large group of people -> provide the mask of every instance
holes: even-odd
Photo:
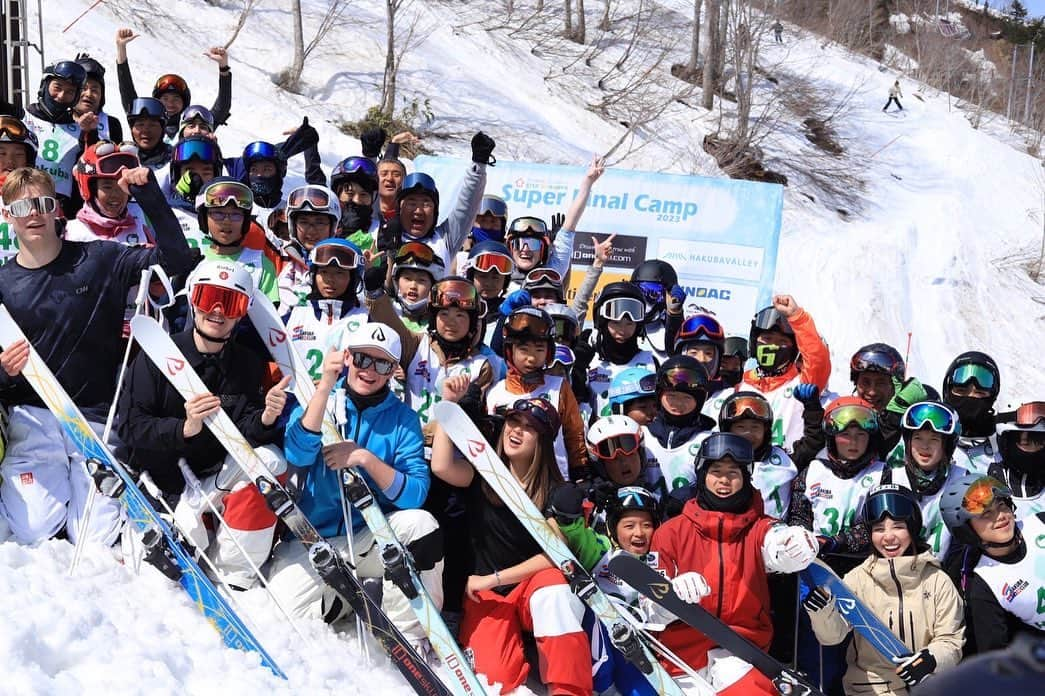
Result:
[[[35,104],[3,106],[0,121],[0,192],[4,225],[0,300],[95,429],[102,433],[222,583],[246,591],[265,579],[269,591],[294,614],[340,623],[351,609],[314,573],[302,546],[287,540],[279,520],[205,423],[223,409],[268,467],[296,493],[301,510],[363,578],[385,577],[373,535],[357,511],[342,507],[339,469],[359,471],[477,670],[506,693],[538,678],[552,694],[653,693],[641,673],[623,658],[544,551],[456,448],[432,411],[439,400],[457,402],[485,434],[506,468],[604,589],[668,649],[663,666],[684,685],[697,673],[720,694],[777,693],[767,677],[615,578],[606,567],[614,554],[633,554],[661,572],[685,602],[698,603],[781,662],[794,662],[828,694],[900,694],[971,655],[1005,647],[1021,632],[1045,637],[1045,403],[1031,400],[1008,413],[995,408],[1003,377],[989,353],[970,350],[953,358],[938,389],[909,374],[903,356],[892,346],[873,342],[852,352],[849,384],[828,385],[832,362],[823,327],[791,296],[779,293],[744,326],[725,327],[712,311],[687,303],[675,267],[653,258],[595,293],[613,238],[593,238],[595,258],[569,301],[564,283],[588,197],[605,165],[593,160],[569,209],[549,220],[512,214],[506,201],[484,190],[496,142],[479,131],[455,201],[441,196],[437,181],[399,159],[410,133],[363,132],[360,155],[347,156],[327,175],[320,165],[318,132],[306,120],[283,142],[254,141],[230,158],[216,135],[231,111],[232,79],[228,53],[215,47],[206,54],[218,64],[218,97],[211,109],[197,103],[181,75],[163,74],[144,98],[136,92],[126,53],[134,31],[116,33],[118,85],[127,126],[106,109],[106,68],[85,54],[46,67]],[[56,537],[134,551],[118,500],[94,495],[84,457],[21,375],[31,346],[17,341],[0,351],[0,396],[5,422],[0,511],[14,543],[31,544]],[[185,400],[146,355],[126,352],[131,317],[145,311],[160,319],[210,392]],[[891,662],[852,629],[826,587],[809,586],[800,572],[817,559],[826,562],[905,645],[911,657]],[[247,310],[262,294],[276,306],[316,389],[309,403],[297,403],[254,328]],[[402,590],[385,578],[381,606],[422,657],[436,659]],[[302,156],[307,184],[284,191],[289,157]],[[324,447],[321,431],[330,412],[345,441]]]

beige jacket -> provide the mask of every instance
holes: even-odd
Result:
[[[958,664],[964,642],[964,606],[956,588],[930,552],[888,560],[873,555],[844,576],[844,582],[863,603],[872,611],[915,653],[926,647],[937,661],[936,673]],[[895,672],[896,668],[857,633],[847,651],[848,668],[843,681],[846,694],[908,694],[908,688]],[[812,626],[818,640],[825,645],[840,644],[852,629],[836,608],[834,602],[829,602],[822,610],[810,613]]]

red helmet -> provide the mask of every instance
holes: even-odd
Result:
[[[88,202],[93,197],[90,188],[90,181],[101,178],[116,179],[124,169],[133,169],[139,167],[138,148],[132,143],[116,143],[106,140],[102,140],[87,148],[76,165],[73,173],[83,200]]]

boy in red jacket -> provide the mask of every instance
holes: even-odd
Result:
[[[752,447],[743,437],[729,433],[713,433],[702,444],[697,456],[696,482],[691,488],[694,497],[686,502],[681,514],[665,522],[654,534],[651,545],[659,570],[670,580],[676,593],[688,603],[697,603],[765,651],[771,646],[772,630],[767,573],[794,573],[804,568],[815,558],[818,546],[812,533],[800,527],[790,527],[763,513],[761,496],[751,483]],[[667,624],[659,639],[723,695],[778,694],[770,680],[739,658],[718,647],[701,634],[658,605],[644,601],[651,630],[657,623]],[[688,680],[677,667],[665,661],[664,666],[685,687]]]

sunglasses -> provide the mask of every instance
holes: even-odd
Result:
[[[225,287],[201,283],[197,283],[193,288],[190,299],[192,306],[202,313],[208,314],[220,309],[221,313],[229,319],[239,319],[246,315],[251,300],[245,293]]]
[[[310,255],[310,260],[313,265],[322,267],[335,265],[347,270],[354,270],[362,266],[362,259],[356,251],[343,245],[330,243],[326,244],[316,244]]]
[[[591,446],[591,452],[597,457],[602,460],[611,460],[619,456],[627,456],[632,454],[638,450],[640,443],[639,438],[633,434],[623,434],[607,438]]]
[[[750,396],[738,397],[726,403],[723,407],[723,415],[726,419],[733,420],[748,416],[762,420],[772,420],[772,412],[771,407],[768,402],[761,398]]]
[[[956,434],[960,430],[957,416],[954,412],[942,405],[935,403],[924,402],[914,404],[904,413],[902,424],[905,429],[917,430],[927,425],[935,432],[946,435]]]
[[[14,218],[27,218],[34,214],[52,214],[56,212],[58,206],[56,198],[51,196],[40,196],[36,197],[17,200],[6,207],[9,215]]]
[[[836,435],[844,431],[848,426],[855,424],[861,429],[867,431],[877,430],[878,426],[877,416],[873,409],[858,405],[848,405],[836,409],[825,416],[824,423],[824,430],[829,435]]]
[[[395,367],[395,362],[386,358],[377,358],[362,352],[352,352],[352,363],[355,368],[360,369],[372,369],[379,375],[386,376],[391,374]]]
[[[491,252],[487,252],[478,255],[470,261],[472,268],[480,272],[487,272],[491,270],[495,270],[502,275],[511,275],[514,265],[511,258],[502,254]]]
[[[517,400],[507,412],[506,417],[510,418],[514,415],[521,415],[528,418],[549,434],[556,434],[560,425],[558,415],[550,401],[541,397]]]
[[[239,209],[250,210],[253,206],[253,194],[247,186],[239,182],[233,181],[224,181],[207,186],[202,193],[205,208],[212,208],[223,207],[232,201]]]
[[[451,279],[440,281],[433,286],[431,293],[431,307],[436,308],[446,308],[455,307],[465,310],[474,310],[478,308],[480,302],[478,292],[473,284],[464,280]]]

